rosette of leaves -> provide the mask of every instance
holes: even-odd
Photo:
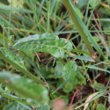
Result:
[[[62,84],[64,85],[63,88],[64,92],[68,93],[69,92],[70,92],[74,89],[79,85],[86,84],[86,81],[83,75],[84,74],[80,74],[82,73],[78,70],[78,68],[77,64],[73,61],[70,61],[65,64],[64,64],[60,61],[58,61],[55,69],[55,76],[60,79],[62,80]]]

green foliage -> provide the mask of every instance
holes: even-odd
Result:
[[[42,83],[42,81],[40,81],[37,77],[33,77],[35,76],[33,75],[28,71],[24,65],[23,59],[21,57],[17,56],[16,57],[16,53],[15,55],[13,51],[12,53],[9,49],[3,47],[1,48],[0,49],[0,57],[4,60],[10,64],[16,69],[17,69],[23,73],[27,76],[31,78],[36,82],[41,82]]]
[[[79,33],[86,45],[86,46],[88,49],[90,53],[90,54],[94,53],[94,51],[91,46],[91,43],[93,45],[95,49],[99,52],[100,55],[103,55],[102,51],[99,46],[100,45],[97,45],[96,41],[93,39],[91,34],[88,30],[84,23],[82,21],[80,17],[78,16],[77,11],[74,5],[72,5],[71,0],[66,1],[68,0],[63,0],[64,5],[65,5],[68,10],[75,25],[75,26],[77,29]]]
[[[101,1],[102,0],[89,0],[89,2],[90,6],[94,9],[98,6],[100,5]]]
[[[46,105],[39,107],[38,110],[50,110],[50,107],[47,105]]]
[[[79,72],[81,71],[78,71],[78,68],[75,62],[69,61],[65,64],[64,64],[61,62],[57,62],[57,65],[55,69],[56,71],[55,70],[56,76],[57,77],[63,78],[64,86],[63,85],[63,90],[68,93],[69,92],[70,92],[74,89],[79,85],[83,84],[87,84],[86,83],[84,76]]]
[[[47,104],[48,102],[48,92],[46,88],[39,84],[34,83],[33,81],[24,77],[22,77],[18,75],[13,74],[9,72],[3,71],[5,72],[0,72],[0,81],[4,83],[2,84],[4,84],[16,92],[20,95],[22,95],[24,97],[29,99],[31,104],[32,102],[33,104],[33,100],[35,102],[37,106],[39,106],[37,105],[44,103],[42,104]]]
[[[13,102],[14,103],[9,103],[8,105],[3,108],[3,110],[33,110],[31,108],[25,105],[19,103]]]
[[[8,0],[9,4],[13,7],[22,8],[23,6],[24,1],[22,0],[16,1],[18,0]]]
[[[92,87],[98,91],[105,90],[106,90],[106,87],[103,85],[99,83],[95,82],[92,84]]]
[[[106,110],[106,109],[105,105],[101,104],[98,104],[96,110]]]
[[[109,22],[110,10],[110,4],[109,0],[44,0],[0,0],[0,110],[54,110],[53,106],[58,106],[59,108],[62,103],[67,110],[69,109],[68,105],[74,106],[74,110],[81,110],[85,108],[89,109],[100,110],[104,110],[109,109],[107,104],[109,103],[108,98],[109,89],[110,69],[110,63],[109,59],[110,55],[110,37],[109,39],[110,32],[109,30],[110,26]]]
[[[15,52],[11,52],[9,49],[2,47],[0,48],[0,52],[1,58],[2,58],[11,64],[15,66],[23,69],[26,70],[25,66],[24,65],[23,58],[22,60],[19,56],[15,56],[17,55],[13,53]]]
[[[34,53],[34,56],[36,52],[43,52],[48,53],[52,55],[57,58],[63,58],[67,56],[68,52],[70,52],[72,49],[72,43],[65,39],[61,39],[60,37],[60,39],[56,36],[52,34],[45,34],[41,35],[35,35],[24,38],[19,40],[15,43],[14,47],[25,53],[29,56],[32,56]]]
[[[78,5],[77,3],[78,7],[80,7],[81,8],[87,5],[88,1],[89,0],[78,0]]]

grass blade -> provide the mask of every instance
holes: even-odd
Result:
[[[90,55],[93,55],[94,53],[94,49],[93,51],[92,44],[96,50],[97,50],[100,55],[103,55],[103,53],[99,46],[98,45],[94,40],[92,37],[92,36],[87,28],[83,22],[77,14],[76,8],[75,7],[72,3],[71,0],[62,0],[63,2],[63,3],[68,10],[74,23],[74,24],[78,31],[80,35],[85,43],[85,44],[88,49],[90,53]]]

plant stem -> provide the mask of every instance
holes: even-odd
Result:
[[[94,52],[93,48],[92,47],[93,45],[94,47],[98,52],[100,55],[103,55],[103,53],[99,46],[98,45],[94,40],[91,34],[81,19],[78,15],[76,9],[74,5],[71,1],[72,0],[62,0],[63,2],[63,3],[68,10],[73,21],[75,26],[79,33],[79,34],[82,38],[85,43],[85,44],[88,49],[91,56],[93,56]]]

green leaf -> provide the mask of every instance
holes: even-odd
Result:
[[[10,103],[3,108],[3,110],[33,110],[31,108],[23,104],[18,103],[14,102],[12,103]]]
[[[96,110],[107,110],[104,104],[98,104]]]
[[[4,4],[8,4],[8,0],[0,0],[0,4],[3,3]]]
[[[101,91],[106,90],[106,87],[102,84],[95,81],[91,86],[93,86],[91,87],[97,90],[98,91],[100,91],[103,90]]]
[[[106,0],[107,3],[110,4],[110,0]]]
[[[19,0],[8,0],[9,4],[13,7],[22,8],[24,3],[24,1],[22,0],[17,1]]]
[[[61,61],[57,61],[57,64],[55,68],[55,75],[57,78],[61,78],[63,73],[62,74],[62,69],[64,66],[63,62]]]
[[[104,32],[105,34],[110,35],[110,30],[109,32],[110,28],[110,25],[108,21],[103,22],[102,20],[101,24],[102,22]]]
[[[78,7],[80,7],[81,8],[87,5],[88,1],[89,0],[78,0],[78,5],[77,3]]]
[[[23,60],[21,57],[16,55],[17,54],[13,52],[6,48],[2,47],[1,49],[0,47],[0,57],[4,60],[10,64],[18,70],[23,73],[27,76],[32,79],[36,82],[39,83],[37,82],[42,83],[43,83],[41,80],[33,75],[31,74],[33,73],[31,73],[25,68]]]
[[[23,59],[21,57],[17,56],[15,55],[17,54],[13,54],[15,53],[6,48],[2,47],[1,49],[0,47],[0,54],[1,58],[6,59],[7,62],[9,62],[14,65],[18,65],[16,66],[19,67],[25,70],[26,70],[25,66],[24,65]]]
[[[12,90],[11,92],[6,86],[5,89],[1,87],[1,84],[0,86],[0,92],[1,98],[5,98],[7,101],[7,99],[10,100],[22,103],[23,104],[30,106],[33,106],[33,103],[30,103],[26,100],[22,100],[24,99],[20,97],[15,95],[16,94],[11,94]]]
[[[110,71],[106,69],[101,68],[95,65],[87,65],[86,67],[90,69],[97,70],[109,73],[110,75]]]
[[[16,13],[20,12],[21,13],[33,13],[31,11],[23,8],[17,8],[20,6],[16,7],[13,7],[9,5],[0,4],[0,12],[3,13],[9,14],[9,12],[13,13],[17,12]]]
[[[36,110],[50,110],[50,109],[49,105],[43,105]]]
[[[107,19],[110,15],[109,11],[110,11],[108,6],[108,8],[104,7],[101,7],[99,10],[99,11],[102,16],[103,19],[104,17],[107,21]],[[104,23],[105,25],[105,22]],[[108,22],[108,24],[109,24],[109,23]]]
[[[62,77],[64,82],[65,83],[63,89],[65,92],[71,92],[72,90],[73,89],[79,85],[85,84],[86,82],[84,77],[80,72],[79,70],[78,72],[78,68],[75,62],[71,61],[70,61],[65,64],[61,64],[61,62],[56,63],[58,64],[55,69],[56,78],[57,76],[59,79],[59,75],[61,79]],[[60,68],[61,69],[58,68],[59,66]]]
[[[90,61],[88,62],[94,62],[93,58],[92,58],[88,56],[80,56],[78,55],[73,58],[77,59],[82,60],[86,62]]]
[[[0,34],[0,45],[3,46],[7,46],[7,42],[10,43],[9,38],[5,36],[2,34]],[[1,16],[0,18],[1,20]],[[2,23],[2,20],[1,21]]]
[[[69,53],[72,49],[72,43],[67,40],[62,38],[59,38],[55,35],[51,34],[47,34],[37,35],[38,34],[30,36],[29,36],[25,38],[23,38],[17,41],[14,46],[16,48],[30,56],[35,55],[36,52],[43,52],[48,53],[52,55],[57,58],[62,58],[66,57],[68,51]]]
[[[76,11],[78,15],[81,19],[83,19],[83,15],[80,9],[76,7]]]
[[[94,9],[98,6],[100,5],[101,1],[102,0],[89,0],[89,5]]]
[[[48,102],[48,93],[47,89],[43,86],[39,84],[37,84],[30,79],[28,79],[24,77],[22,77],[18,75],[13,74],[9,72],[3,71],[4,72],[0,72],[0,81],[7,86],[12,90],[16,92],[20,95],[21,95],[25,98],[28,98],[30,101],[31,104],[34,100],[38,106],[40,104],[44,103],[42,104],[47,104]]]

